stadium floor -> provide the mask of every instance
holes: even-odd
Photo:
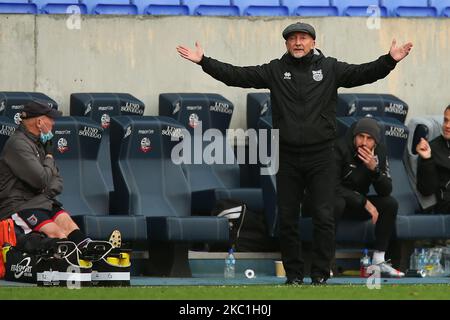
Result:
[[[234,279],[215,278],[195,277],[189,278],[168,278],[146,277],[132,277],[131,282],[131,286],[238,286],[261,285],[283,285],[286,279],[272,276],[266,276],[256,277],[251,279],[238,277]],[[407,277],[405,278],[381,278],[381,284],[409,285],[414,284],[418,284],[422,285],[427,284],[446,284],[450,285],[450,277],[431,277],[419,278]],[[328,285],[366,285],[367,279],[355,277],[336,277],[328,280]],[[33,284],[22,283],[0,280],[0,286],[5,287],[9,287],[13,286],[18,287],[37,286]],[[305,277],[305,283],[310,283],[311,279]]]

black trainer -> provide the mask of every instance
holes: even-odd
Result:
[[[320,286],[327,285],[326,281],[328,280],[325,278],[317,277],[313,277],[312,280],[311,285],[316,286]]]
[[[287,285],[294,285],[294,286],[298,285],[302,285],[304,284],[303,279],[299,278],[294,278],[290,279],[288,278],[285,283]]]

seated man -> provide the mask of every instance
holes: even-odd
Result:
[[[442,135],[434,139],[429,144],[426,139],[422,138],[415,149],[419,155],[417,170],[417,189],[425,196],[436,195],[437,202],[433,210],[438,213],[450,213],[450,105],[444,110],[444,119],[442,127]]]
[[[395,269],[385,261],[385,252],[388,247],[391,235],[393,231],[399,203],[390,195],[392,190],[392,183],[389,173],[389,169],[385,146],[380,144],[381,130],[376,120],[369,118],[362,118],[356,124],[350,136],[345,136],[338,141],[335,149],[336,153],[337,173],[336,181],[335,218],[337,224],[340,219],[344,218],[348,219],[365,220],[370,218],[375,226],[375,242],[372,263],[379,266],[382,276],[401,277],[405,274]],[[373,185],[377,195],[367,195],[370,185]]]
[[[62,192],[63,182],[52,155],[52,130],[55,118],[61,116],[61,112],[49,107],[47,103],[39,101],[31,101],[25,105],[21,115],[22,123],[12,136],[8,139],[0,156],[0,219],[11,217],[17,227],[27,234],[33,231],[43,233],[50,238],[67,239],[77,244],[79,248],[85,248],[91,240],[83,234],[55,197]],[[114,236],[118,236],[116,231]]]

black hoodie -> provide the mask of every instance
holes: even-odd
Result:
[[[354,208],[357,207],[364,208],[366,201],[366,196],[372,184],[378,196],[389,196],[392,191],[392,181],[390,176],[388,159],[386,153],[386,148],[384,144],[378,144],[375,148],[374,153],[378,162],[378,169],[374,171],[369,170],[358,156],[356,148],[354,145],[354,139],[352,135],[347,133],[344,137],[340,138],[336,144],[335,151],[337,169],[336,172],[337,177],[336,180],[336,195],[345,199],[347,204]]]
[[[336,130],[336,116],[337,90],[340,86],[348,88],[370,83],[387,76],[396,65],[396,61],[388,54],[380,57],[373,62],[357,65],[340,62],[331,57],[325,57],[319,50],[315,49],[303,58],[295,58],[287,53],[280,58],[259,66],[238,67],[204,56],[200,63],[204,71],[216,79],[230,86],[259,89],[264,88],[270,88],[273,119],[273,127],[280,130],[280,149],[289,151],[298,152],[322,147],[335,138]]]

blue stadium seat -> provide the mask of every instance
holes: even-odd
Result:
[[[103,130],[98,124],[85,117],[63,117],[56,119],[54,129],[54,156],[64,181],[63,193],[57,199],[62,202],[65,208],[72,216],[81,229],[89,236],[94,239],[107,240],[112,230],[117,229],[121,231],[123,240],[135,248],[146,245],[147,235],[147,230],[145,226],[145,217],[131,216],[125,214],[113,216],[109,214],[109,191],[101,175],[98,162],[98,156]]]
[[[87,14],[87,7],[78,0],[32,0],[38,7],[39,13],[48,14],[75,14],[73,13]]]
[[[139,14],[156,15],[189,15],[189,10],[188,6],[184,5],[181,0],[131,0],[138,8]]]
[[[239,16],[239,8],[231,4],[230,0],[186,0],[184,3],[188,6],[191,15],[212,16]]]
[[[103,14],[124,15],[134,15],[138,14],[138,10],[136,6],[129,1],[131,0],[81,0],[81,2],[87,6],[88,12],[90,14]]]
[[[372,8],[375,6],[379,8],[380,12],[379,11],[380,16],[388,16],[387,8],[380,4],[378,0],[332,0],[332,4],[339,9],[339,15],[344,16],[373,16],[376,12]]]
[[[98,161],[103,178],[105,181],[109,191],[113,191],[113,184],[111,167],[109,129],[111,117],[121,115],[144,115],[145,106],[142,102],[130,94],[120,93],[72,93],[70,99],[70,115],[75,116],[82,116],[87,117],[93,120],[103,128],[103,137],[101,141]]]
[[[42,101],[46,101],[52,108],[58,109],[58,104],[52,99],[46,95],[42,93],[36,92],[0,92],[0,114],[14,120],[17,125],[20,124],[20,115],[21,111],[24,107],[24,104],[34,99]]]
[[[239,7],[241,17],[242,16],[288,16],[289,12],[288,7],[280,5],[279,0],[231,0],[232,4]]]
[[[450,0],[429,0],[429,6],[432,7],[436,8],[437,16],[439,16],[450,17]]]
[[[2,13],[9,14],[7,13],[16,14],[35,14],[39,11],[36,5],[37,4],[31,3],[27,0],[3,0],[1,1],[0,2],[0,13]]]
[[[290,15],[297,16],[338,16],[338,11],[336,7],[332,5],[330,0],[280,0],[280,5],[288,7]]]
[[[171,157],[172,148],[180,142],[171,138],[180,137],[183,127],[173,119],[165,117],[152,117],[121,116],[112,118],[110,131],[111,139],[111,153],[114,183],[115,190],[113,199],[117,202],[117,207],[128,214],[143,215],[147,217],[147,226],[150,243],[150,262],[154,264],[154,275],[183,276],[191,276],[187,254],[188,242],[228,242],[228,222],[226,218],[191,216],[191,195],[189,186],[181,166],[174,163]]]
[[[390,94],[377,94],[355,93],[347,93],[343,94],[338,94],[338,99],[337,103],[336,114],[338,117],[347,116],[373,116],[390,117],[398,120],[402,123],[404,123],[408,112],[408,106],[405,102]]]
[[[433,17],[437,16],[436,8],[428,6],[428,0],[380,0],[380,3],[387,8],[390,16],[407,17]]]
[[[235,161],[235,155],[226,136],[226,131],[229,127],[234,107],[232,103],[219,94],[166,93],[159,96],[159,115],[171,117],[175,119],[185,126],[195,142],[194,134],[202,134],[205,130],[212,129],[220,130],[222,136],[219,142],[223,148],[223,154],[225,158],[221,158],[222,163],[207,164],[204,158],[200,159],[200,163],[195,162],[197,152],[195,143],[190,144],[191,152],[190,164],[185,165],[186,174],[193,194],[192,207],[195,212],[206,214],[212,210],[217,200],[227,198],[237,199],[246,203],[250,210],[257,212],[262,212],[262,189],[246,188],[241,188],[239,164]],[[200,141],[202,155],[210,143],[209,141],[202,141],[202,137],[197,136]],[[197,131],[201,122],[202,131]]]
[[[9,118],[4,116],[0,116],[0,154],[7,140],[15,131],[18,126],[14,122],[14,121]]]

